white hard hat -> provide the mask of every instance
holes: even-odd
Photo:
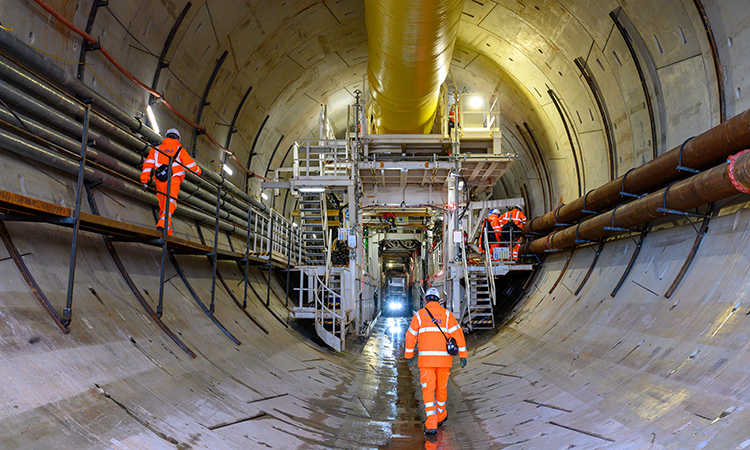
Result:
[[[499,215],[500,213],[500,211],[499,210],[495,208],[490,211],[490,215]]]
[[[439,301],[440,299],[440,291],[436,288],[432,287],[427,290],[427,291],[425,295],[425,299],[428,301]]]
[[[177,140],[179,141],[181,140],[181,136],[179,132],[176,128],[171,128],[166,131],[165,137],[171,135],[169,134],[173,134],[177,136]]]
[[[519,210],[522,211],[523,211],[523,207],[519,205],[515,205],[515,207],[514,208]]]

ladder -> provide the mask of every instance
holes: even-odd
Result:
[[[469,286],[467,290],[467,294],[468,300],[467,304],[469,324],[472,329],[493,329],[495,325],[493,305],[494,302],[492,288],[490,283],[494,283],[494,278],[492,275],[488,276],[486,268],[482,266],[471,266],[468,275]]]
[[[301,222],[300,226],[304,253],[304,265],[321,266],[326,264],[326,244],[327,224],[325,194],[303,194],[299,201]]]

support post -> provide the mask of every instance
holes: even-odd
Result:
[[[252,208],[248,210],[247,227],[246,248],[244,261],[245,265],[244,294],[242,308],[245,309],[247,308],[247,294],[249,278],[249,255],[250,247],[249,249],[250,241],[250,221]],[[258,218],[255,222],[256,227],[259,220]]]
[[[272,265],[271,263],[273,251],[274,227],[273,210],[269,210],[269,225],[268,264],[267,290],[266,307],[269,307],[270,303],[271,279]]]
[[[287,262],[286,266],[287,274],[286,273],[285,307],[288,307],[289,301],[290,272],[291,255],[293,248],[293,230],[291,226],[288,228],[287,249]]]
[[[77,251],[77,240],[80,223],[80,212],[87,152],[89,122],[92,99],[82,100],[86,107],[84,114],[79,168],[74,215],[74,225],[70,260],[68,286],[67,287],[66,305],[63,311],[62,324],[66,327],[71,323],[72,315],[72,301],[74,286]]]
[[[221,166],[219,172],[221,175],[221,182],[217,185],[216,204],[216,217],[214,239],[212,265],[212,276],[211,299],[209,310],[213,315],[215,308],[215,300],[216,280],[218,260],[218,245],[219,225],[222,189],[224,178],[224,172],[222,168],[226,162],[227,154],[228,153],[224,152],[222,158]]]

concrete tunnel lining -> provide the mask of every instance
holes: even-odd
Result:
[[[73,333],[63,336],[46,317],[2,246],[0,385],[0,448],[386,448],[400,444],[392,426],[412,427],[421,405],[400,406],[374,421],[358,397],[375,392],[397,401],[377,387],[409,384],[398,350],[384,337],[385,350],[365,347],[361,355],[334,355],[292,329],[286,329],[262,306],[265,296],[248,301],[250,312],[271,332],[267,336],[242,314],[220,287],[216,315],[243,344],[236,347],[199,309],[178,277],[170,279],[164,319],[199,356],[193,361],[147,318],[120,277],[99,235],[81,235]],[[696,233],[684,220],[664,219],[654,223],[628,279],[614,299],[609,295],[635,248],[629,238],[608,242],[580,295],[574,295],[595,254],[590,246],[576,249],[559,285],[549,294],[565,263],[566,254],[550,254],[530,290],[497,333],[471,343],[470,367],[452,372],[451,417],[482,437],[474,443],[467,434],[445,434],[451,446],[470,448],[592,448],[633,449],[747,448],[747,354],[746,254],[750,215],[744,195],[718,203],[708,231],[685,279],[670,299],[663,297],[690,250]],[[538,197],[547,191],[553,204],[576,198],[572,151],[581,158],[586,191],[609,180],[603,132],[595,103],[572,60],[585,55],[602,89],[615,125],[618,176],[652,158],[643,95],[627,49],[607,14],[621,6],[641,35],[660,82],[665,118],[657,140],[660,154],[719,122],[718,80],[724,83],[728,117],[746,110],[747,13],[740,2],[726,0],[705,5],[723,66],[723,79],[715,76],[710,49],[694,1],[673,2],[669,12],[661,2],[467,1],[451,69],[459,85],[478,91],[501,90],[509,144],[522,157],[494,190],[497,197]],[[318,103],[330,102],[335,129],[345,128],[345,108],[366,69],[367,46],[361,2],[294,1],[279,9],[269,1],[246,5],[211,0],[193,4],[170,55],[174,73],[164,73],[160,84],[180,110],[192,111],[213,68],[211,61],[229,47],[232,57],[221,69],[204,114],[205,124],[228,120],[249,86],[254,88],[241,115],[233,150],[245,158],[265,116],[271,116],[259,136],[252,170],[262,173],[280,162],[293,139],[315,136]],[[58,307],[65,297],[70,232],[50,225],[7,224],[15,243],[40,285]],[[15,28],[12,34],[54,55],[77,61],[80,41],[52,21],[32,3],[13,1],[0,5],[3,26]],[[74,179],[2,151],[2,189],[70,207],[74,200]],[[108,7],[157,55],[181,5],[151,4],[142,8],[115,2]],[[93,31],[114,55],[143,80],[150,80],[154,70],[111,15],[102,10]],[[150,247],[117,243],[117,249],[135,283],[152,298],[158,290],[159,253]],[[101,83],[140,110],[147,97],[92,53],[85,82],[113,102],[119,102]],[[95,190],[103,215],[151,228],[154,217],[145,205],[108,190]],[[211,264],[203,257],[177,256],[201,299],[210,298]],[[547,86],[560,96],[578,138],[571,150],[560,118],[547,94]],[[58,1],[56,7],[83,27],[91,2]],[[242,299],[242,274],[233,262],[218,265],[236,295]],[[283,318],[284,285],[273,280],[270,307]],[[177,234],[199,242],[194,223],[177,219]],[[218,150],[200,140],[199,164],[219,159]],[[264,275],[254,268],[251,274],[256,291],[265,294]],[[532,148],[524,122],[540,142],[540,159]],[[227,129],[219,124],[210,130],[222,142]],[[530,216],[548,212],[535,200]],[[547,178],[535,171],[543,159]],[[243,187],[241,174],[231,180]]]

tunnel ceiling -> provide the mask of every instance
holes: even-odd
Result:
[[[693,2],[676,2],[671,10],[652,13],[659,2],[466,0],[447,84],[451,89],[500,92],[504,149],[522,157],[496,188],[496,197],[526,195],[534,214],[574,198],[681,143],[698,130],[706,129],[719,122],[717,83],[705,29]],[[353,91],[361,89],[369,58],[362,0],[292,1],[285,2],[213,0],[191,3],[167,55],[168,69],[162,72],[158,87],[179,110],[194,119],[202,95],[222,53],[228,52],[207,98],[209,104],[200,119],[220,143],[225,141],[229,123],[249,88],[249,95],[238,115],[238,133],[230,147],[244,163],[255,147],[250,169],[260,173],[290,163],[289,149],[295,138],[317,137],[319,104],[327,104],[333,126],[340,136],[346,125],[346,106],[354,101]],[[140,79],[150,84],[160,52],[173,24],[187,4],[168,1],[139,4],[118,1],[99,13],[91,32]],[[103,83],[136,111],[143,111],[148,95],[108,68],[100,54],[89,54],[85,83]],[[56,55],[77,59],[80,44],[73,34],[68,42],[38,32],[48,26],[65,33],[36,5],[31,6],[35,20],[19,24],[18,33]],[[90,4],[59,1],[51,4],[83,29],[88,18]],[[197,157],[204,163],[218,161],[219,150],[199,136]],[[636,48],[631,52],[610,13],[637,32]],[[646,98],[633,56],[642,66],[653,110],[649,117]],[[162,106],[157,106],[157,115],[165,128],[178,120]],[[582,77],[577,58],[584,64],[596,87]],[[660,92],[660,82],[676,87],[668,92]],[[236,170],[233,181],[243,185],[242,174]],[[179,124],[185,134],[193,131]],[[117,21],[128,27],[130,36]]]

